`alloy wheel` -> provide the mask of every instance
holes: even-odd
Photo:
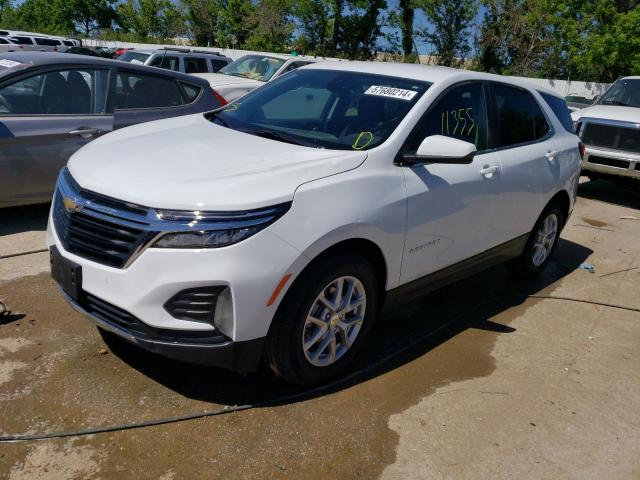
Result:
[[[558,216],[554,213],[550,213],[543,221],[536,237],[533,247],[532,261],[534,266],[538,267],[546,261],[552,250],[558,233]]]
[[[302,335],[302,346],[305,357],[313,366],[322,367],[332,365],[342,357],[354,343],[361,329],[365,315],[366,305],[366,293],[362,282],[353,276],[343,276],[334,280],[324,287],[314,301],[306,318]]]

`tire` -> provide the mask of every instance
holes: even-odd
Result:
[[[305,386],[326,382],[344,371],[360,349],[375,320],[378,311],[379,297],[378,283],[372,265],[364,258],[358,255],[344,254],[314,264],[297,279],[278,310],[267,339],[265,351],[267,363],[277,375],[290,382]],[[342,295],[345,299],[351,287],[350,305],[345,308],[330,309],[328,303],[335,305],[339,303],[344,307],[348,301],[337,302],[335,293],[342,284]],[[320,301],[322,295],[329,303]]]
[[[523,252],[521,256],[512,262],[512,266],[515,273],[521,276],[532,277],[538,275],[545,269],[557,246],[560,234],[566,220],[563,212],[558,205],[552,204],[543,211],[529,236]],[[549,221],[555,224],[553,238],[550,237],[549,232],[550,224],[544,223]],[[540,236],[546,235],[546,240],[542,241]],[[545,254],[542,254],[542,248]]]

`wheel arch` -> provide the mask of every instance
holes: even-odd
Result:
[[[565,226],[568,220],[569,215],[571,206],[571,202],[569,194],[566,190],[560,190],[552,197],[545,207],[545,211],[552,205],[556,205],[560,208],[564,215],[564,222],[562,226],[563,227]]]

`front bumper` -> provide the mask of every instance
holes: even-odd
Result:
[[[86,300],[76,300],[61,290],[64,297],[74,309],[92,321],[99,327],[112,333],[123,339],[148,351],[181,361],[197,364],[225,368],[240,373],[249,373],[256,370],[262,357],[264,338],[260,338],[242,342],[234,342],[220,334],[203,339],[195,338],[185,332],[173,331],[170,339],[166,332],[159,329],[152,329],[133,317],[128,325],[113,315],[109,315],[109,311],[128,313],[104,302],[100,311],[92,303]]]
[[[584,158],[582,162],[581,168],[583,172],[591,172],[597,174],[615,176],[640,180],[640,154],[636,154],[613,150],[586,146]]]

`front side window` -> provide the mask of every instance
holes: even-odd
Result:
[[[106,104],[106,94],[109,74],[107,70],[76,69],[48,72],[21,79],[0,89],[0,115],[76,115],[101,114],[105,112]]]
[[[179,71],[179,58],[174,56],[163,55],[159,55],[152,59],[149,65],[169,70]]]
[[[204,73],[208,71],[206,59],[199,57],[184,57],[185,69],[185,73]]]
[[[384,142],[430,86],[427,82],[365,73],[315,70],[296,70],[252,92],[221,110],[208,114],[211,121],[232,129],[285,142],[323,148],[342,150],[364,150],[372,148]]]
[[[485,99],[482,84],[478,82],[470,82],[453,87],[437,100],[427,112],[410,138],[405,148],[409,151],[416,151],[422,141],[428,136],[441,135],[466,141],[475,145],[478,151],[484,151],[487,147],[487,127]]]
[[[247,55],[229,64],[220,70],[219,73],[247,78],[265,82],[269,81],[279,68],[284,64],[285,60],[273,57],[258,55]]]
[[[74,42],[72,41],[64,40],[63,42],[65,46],[67,46],[71,47],[75,46]]]
[[[550,130],[545,118],[535,100],[529,92],[523,89],[502,84],[494,83],[492,89],[496,124],[492,130],[494,139],[494,143],[497,148],[503,148],[532,142],[543,138]]]
[[[221,69],[228,65],[228,62],[222,60],[218,60],[212,59],[211,62],[212,66],[212,70],[213,72],[217,72]]]
[[[14,43],[21,45],[33,45],[33,42],[30,37],[15,36],[10,38]]]
[[[609,88],[597,103],[603,105],[612,105],[621,106],[640,107],[640,79],[619,79]]]
[[[114,106],[115,109],[132,109],[151,108],[174,107],[182,105],[183,101],[182,95],[176,81],[170,79],[135,73],[121,71],[117,73],[116,82],[116,90]]]

